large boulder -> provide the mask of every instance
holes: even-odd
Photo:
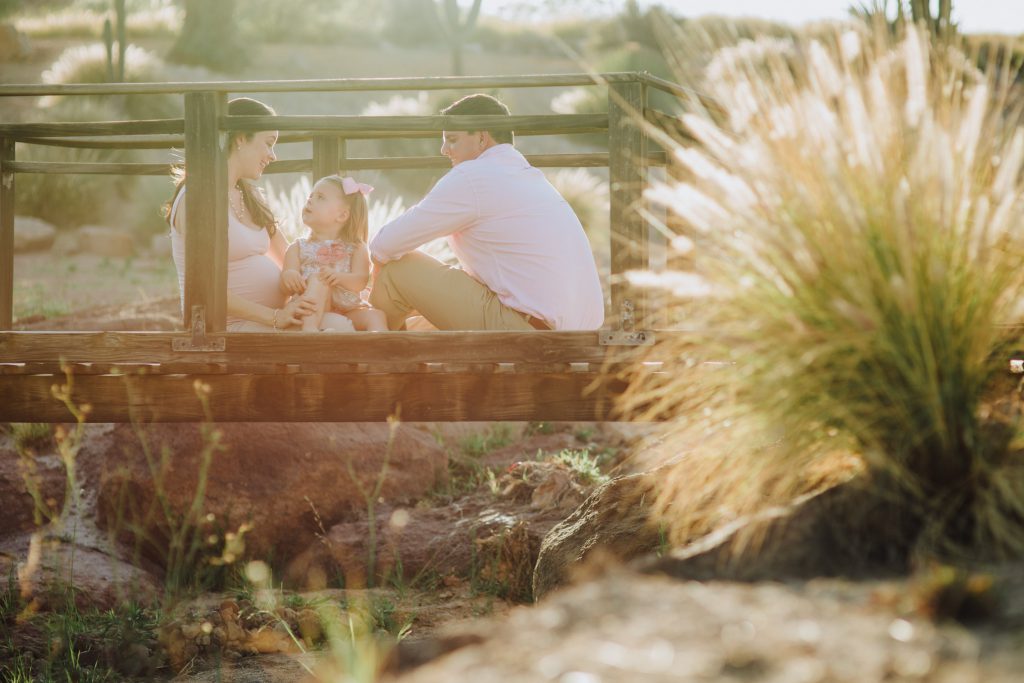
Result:
[[[567,518],[552,528],[542,542],[533,577],[533,596],[537,599],[570,579],[574,570],[590,557],[611,557],[618,561],[626,561],[656,550],[662,538],[657,522],[652,518],[650,506],[656,494],[657,471],[616,478],[599,487]]]
[[[149,604],[158,599],[162,592],[162,586],[156,576],[144,567],[119,558],[117,550],[86,521],[79,527],[69,519],[63,525],[47,527],[0,541],[0,573],[3,577],[16,576],[22,600],[33,602],[38,610],[63,609],[67,588],[74,588],[71,594],[78,609],[92,608],[106,610],[129,601]]]
[[[424,432],[400,426],[389,440],[389,426],[382,423],[224,423],[216,425],[217,437],[203,436],[200,424],[147,425],[138,431],[129,425],[117,425],[102,439],[94,439],[87,447],[102,450],[92,458],[105,463],[97,492],[100,524],[137,541],[144,554],[160,563],[165,560],[169,532],[186,517],[198,497],[202,514],[191,513],[192,519],[208,525],[209,533],[218,537],[247,525],[252,529],[245,535],[246,555],[283,563],[339,521],[366,507],[380,480],[376,503],[411,504],[424,496],[447,477],[447,452]],[[217,448],[204,472],[204,451],[215,441]]]
[[[401,683],[447,683],[453,681],[480,683],[533,683],[537,681],[624,683],[673,683],[681,681],[880,683],[890,681],[1007,683],[1020,680],[1024,664],[1024,649],[1020,648],[1021,622],[990,621],[982,628],[968,629],[959,624],[929,620],[919,611],[907,608],[907,601],[885,596],[908,596],[914,587],[911,581],[850,582],[828,579],[804,583],[748,583],[680,581],[614,570],[597,579],[556,592],[537,606],[516,608],[502,617],[451,624],[425,639],[407,638],[398,644],[392,663],[400,674],[388,679]]]
[[[48,250],[53,245],[57,235],[56,227],[44,220],[28,216],[15,216],[14,249],[16,253]]]
[[[4,509],[0,517],[0,541],[34,529],[57,511],[63,501],[67,476],[59,457],[52,453],[35,454],[30,450],[20,454],[11,437],[0,435],[0,500]],[[53,450],[49,447],[41,450]]]

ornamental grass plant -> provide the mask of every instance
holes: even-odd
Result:
[[[680,545],[727,522],[850,480],[899,511],[907,554],[999,559],[1024,556],[1024,460],[1018,383],[1008,375],[1009,358],[1019,348],[1024,297],[1024,133],[1021,104],[1009,66],[992,65],[982,73],[965,54],[907,24],[897,34],[858,27],[838,29],[833,39],[765,38],[741,42],[718,52],[706,68],[703,89],[715,111],[692,111],[681,117],[695,144],[673,149],[681,180],[649,187],[646,197],[670,209],[680,220],[671,247],[690,270],[632,274],[635,284],[665,289],[687,312],[683,337],[671,351],[681,370],[635,380],[622,405],[627,412],[668,419],[678,444],[685,444],[657,504],[675,544]],[[888,533],[878,526],[850,531],[865,537]]]

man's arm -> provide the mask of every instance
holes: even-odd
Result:
[[[450,235],[471,225],[480,217],[476,196],[467,173],[461,172],[456,168],[443,177],[422,200],[399,217],[382,227],[370,242],[370,254],[375,264],[382,264],[400,257],[437,238]]]

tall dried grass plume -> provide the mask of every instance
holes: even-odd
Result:
[[[681,370],[635,380],[622,405],[627,412],[668,419],[682,452],[658,504],[674,543],[682,544],[726,522],[855,478],[871,495],[897,505],[910,521],[906,552],[996,558],[1024,555],[1024,463],[1019,391],[1007,374],[1008,360],[1020,343],[1024,298],[1024,135],[1021,102],[1007,65],[979,71],[967,56],[906,25],[899,36],[858,27],[837,30],[831,40],[776,37],[747,40],[719,51],[707,66],[703,88],[717,111],[692,111],[681,118],[696,143],[672,150],[686,180],[650,186],[645,197],[677,214],[682,225],[671,246],[693,270],[633,274],[634,283],[666,290],[687,313],[685,331],[673,352]]]

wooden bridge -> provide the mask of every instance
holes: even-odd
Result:
[[[626,386],[616,372],[643,354],[651,371],[670,371],[650,355],[651,345],[671,332],[637,328],[650,318],[643,293],[630,293],[621,274],[649,265],[648,227],[640,210],[649,167],[666,164],[666,155],[651,141],[650,130],[671,118],[646,106],[649,88],[684,96],[682,88],[642,72],[470,78],[391,78],[295,81],[0,86],[0,96],[177,94],[184,97],[184,118],[162,120],[0,124],[0,422],[55,422],[72,420],[68,406],[56,397],[55,387],[67,386],[72,404],[86,407],[88,421],[192,421],[205,418],[203,393],[214,421],[380,421],[393,414],[414,421],[502,420],[616,420],[614,401]],[[517,135],[608,133],[608,153],[527,155],[535,167],[609,167],[612,311],[603,330],[595,332],[407,332],[339,334],[225,333],[227,265],[227,164],[218,142],[223,132],[280,130],[282,143],[312,141],[312,158],[271,163],[267,173],[312,172],[315,178],[339,171],[448,167],[444,157],[350,158],[346,152],[346,140],[439,136],[442,129],[513,129]],[[18,174],[37,173],[165,175],[169,164],[40,162],[18,161],[15,142],[71,148],[122,149],[185,149],[190,176],[185,213],[189,225],[212,225],[217,229],[187,233],[183,330],[176,332],[59,332],[13,331],[14,201]],[[597,83],[608,85],[608,113],[588,115],[470,116],[227,116],[227,93],[459,90],[588,86]]]

